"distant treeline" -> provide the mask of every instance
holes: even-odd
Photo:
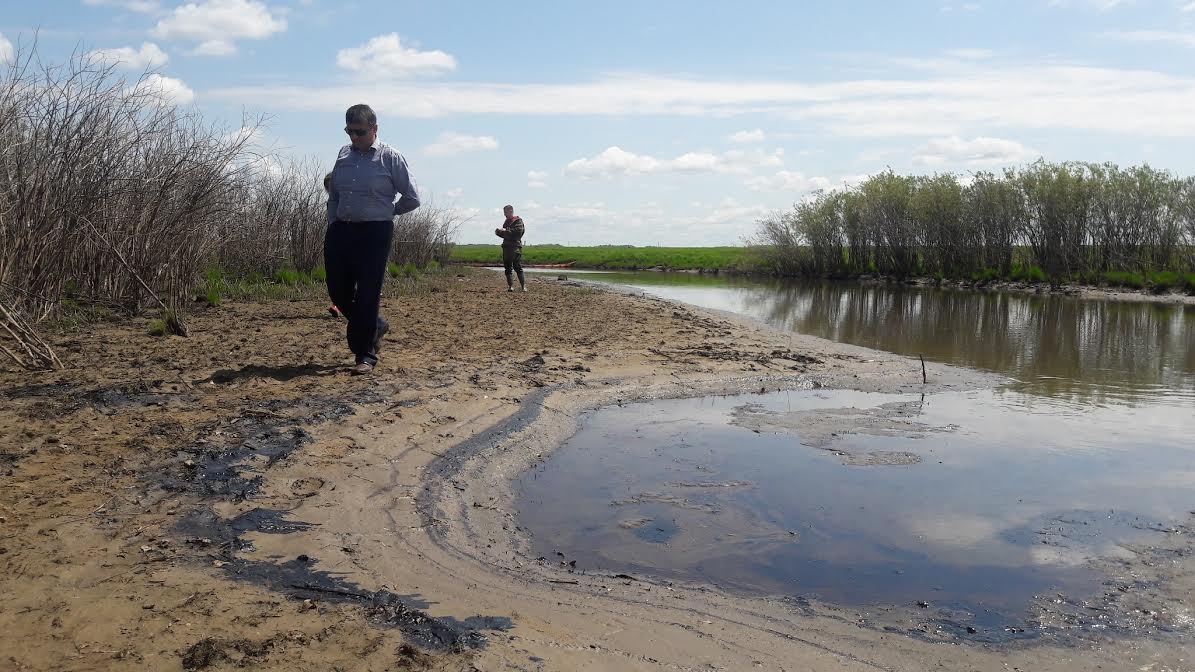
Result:
[[[1024,168],[1006,170],[1001,174],[982,171],[966,182],[951,174],[903,177],[890,171],[873,176],[854,189],[819,193],[789,210],[761,221],[754,243],[762,270],[779,275],[853,276],[875,274],[981,280],[1005,278],[1038,281],[1067,281],[1165,287],[1185,284],[1195,287],[1195,178],[1181,178],[1145,165],[1123,169],[1111,164],[1038,162]]]

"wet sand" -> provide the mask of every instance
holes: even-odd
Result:
[[[919,361],[776,331],[749,321],[548,277],[533,277],[529,294],[507,294],[499,277],[471,272],[437,278],[386,298],[383,307],[393,326],[374,377],[350,377],[342,343],[343,325],[326,316],[322,299],[231,304],[195,315],[190,339],[149,337],[141,320],[52,337],[68,370],[46,374],[0,371],[0,660],[5,669],[530,670],[971,670],[1183,669],[1191,659],[1191,530],[1177,526],[1160,544],[1105,561],[1104,571],[1120,580],[1094,602],[1062,597],[1043,606],[1044,636],[985,643],[948,628],[934,610],[851,609],[796,600],[736,597],[709,586],[572,570],[565,559],[535,557],[514,516],[512,481],[575,431],[579,413],[606,404],[695,394],[817,387],[896,392],[923,390]],[[929,391],[997,385],[995,377],[928,364]],[[1075,624],[1103,613],[1121,620],[1107,635]]]

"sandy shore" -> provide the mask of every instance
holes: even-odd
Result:
[[[573,571],[565,564],[535,558],[513,512],[511,480],[575,432],[580,413],[609,403],[710,393],[821,387],[883,391],[922,391],[920,362],[775,330],[745,320],[537,276],[529,294],[507,294],[499,279],[481,271],[461,276],[448,275],[387,296],[383,308],[394,326],[374,377],[349,377],[340,324],[325,316],[323,300],[232,304],[195,315],[191,339],[149,337],[136,321],[53,338],[68,370],[46,374],[0,371],[0,667],[17,670],[268,669],[289,670],[992,670],[1185,669],[1192,657],[1190,529],[1178,528],[1165,542],[1105,569],[1132,582],[1095,602],[1043,606],[1043,637],[978,641],[944,626],[937,615],[895,608],[863,610],[793,600],[737,597],[712,588],[635,576]],[[928,392],[993,385],[995,378],[930,363]],[[1137,614],[1137,621],[1106,634],[1076,625],[1079,612],[1092,606]]]

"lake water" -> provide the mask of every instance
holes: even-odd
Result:
[[[1101,578],[1085,567],[1089,558],[1125,555],[1124,544],[1147,542],[1195,507],[1195,308],[1174,305],[837,283],[777,282],[686,274],[586,274],[584,279],[614,282],[695,305],[748,315],[776,326],[835,340],[1004,374],[1015,381],[996,390],[909,396],[818,390],[663,401],[600,409],[585,415],[580,430],[543,465],[520,480],[520,518],[542,555],[575,559],[579,569],[638,572],[761,594],[804,596],[848,604],[936,604],[966,609],[988,626],[1017,619],[1036,594],[1095,591]]]

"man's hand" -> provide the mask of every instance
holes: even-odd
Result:
[[[503,237],[505,232],[504,229],[500,228],[496,228],[495,231],[495,235],[500,236],[498,237]]]

